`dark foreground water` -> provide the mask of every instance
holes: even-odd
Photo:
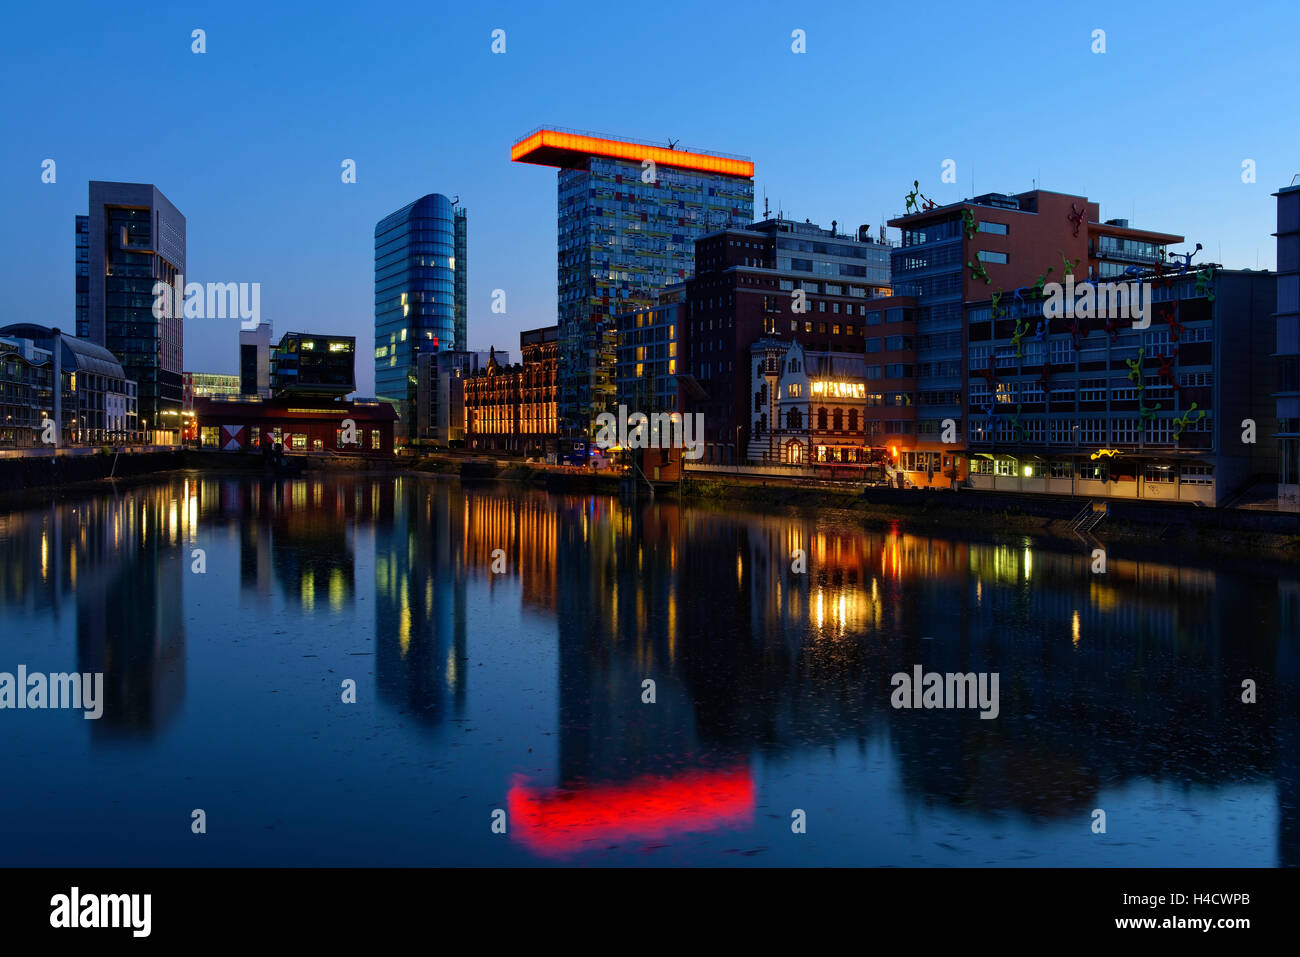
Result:
[[[67,498],[52,506],[0,515],[0,672],[104,672],[106,705],[99,721],[70,710],[0,710],[0,865],[672,864],[741,865],[1272,865],[1300,863],[1297,580],[1238,562],[1223,567],[1113,558],[1099,576],[1086,549],[859,528],[817,519],[631,503],[409,479],[189,477]],[[924,670],[999,674],[999,717],[985,721],[976,710],[891,708],[891,674]],[[206,812],[206,834],[191,833],[193,810]],[[1255,682],[1257,703],[1242,703],[1242,681]],[[791,571],[794,550],[806,553],[807,573]],[[356,681],[356,703],[343,703],[344,680]],[[1105,811],[1106,833],[1093,833],[1094,811]]]

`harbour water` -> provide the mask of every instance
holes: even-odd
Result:
[[[1113,555],[1100,575],[1087,548],[1024,539],[860,526],[847,517],[754,513],[405,477],[224,477],[183,474],[61,496],[52,504],[0,514],[0,672],[103,673],[103,716],[40,708],[0,709],[0,865],[830,865],[1273,866],[1299,863],[1300,576],[1263,564]],[[998,674],[997,718],[967,708],[894,708],[891,677],[923,672]]]

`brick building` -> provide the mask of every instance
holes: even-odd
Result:
[[[829,231],[811,223],[778,218],[705,236],[696,242],[696,276],[688,281],[678,337],[678,378],[686,410],[705,414],[704,463],[733,464],[743,461],[752,436],[753,402],[749,346],[764,336],[799,341],[805,349],[819,353],[860,353],[870,305],[890,290],[890,244],[870,235],[870,227],[861,227],[855,236],[841,234],[835,221]]]
[[[520,337],[521,362],[512,366],[499,363],[493,351],[485,368],[464,379],[465,439],[468,448],[507,451],[528,455],[541,455],[556,448],[557,423],[556,418],[558,347],[558,327],[552,326],[521,332]]]

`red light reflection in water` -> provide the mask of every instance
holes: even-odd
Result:
[[[585,786],[575,789],[535,789],[527,786],[526,779],[516,776],[508,793],[509,832],[538,855],[563,856],[618,841],[661,839],[676,834],[753,824],[754,786],[749,767],[736,769],[688,772],[670,777],[646,776],[626,782]]]

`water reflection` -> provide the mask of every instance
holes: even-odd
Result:
[[[881,748],[909,806],[947,809],[991,848],[1008,818],[1036,825],[1086,820],[1090,809],[1138,784],[1174,784],[1196,816],[1220,815],[1219,796],[1242,786],[1273,790],[1277,833],[1256,833],[1262,865],[1300,863],[1296,753],[1300,587],[1271,570],[1109,556],[1106,575],[1091,574],[1091,554],[1022,540],[985,541],[843,525],[809,516],[765,515],[459,485],[422,479],[181,477],[0,516],[0,591],[5,629],[36,629],[75,614],[76,667],[106,673],[106,718],[87,729],[94,741],[162,732],[186,698],[186,606],[194,600],[193,548],[207,549],[210,577],[238,568],[237,603],[251,630],[300,636],[364,663],[385,714],[423,728],[425,757],[447,763],[473,726],[530,692],[537,681],[483,665],[507,642],[527,634],[552,677],[555,713],[501,718],[501,737],[529,734],[535,721],[555,753],[513,758],[485,749],[436,795],[484,786],[510,809],[512,845],[539,860],[563,860],[620,846],[748,833],[761,825],[766,777],[846,749],[862,756]],[[889,676],[918,664],[933,672],[999,672],[1002,714],[995,722],[958,710],[893,711]],[[1185,840],[1199,825],[1181,819],[1166,834]],[[347,641],[319,637],[330,623],[342,623]],[[1257,704],[1240,701],[1246,679],[1257,683]],[[316,669],[316,647],[291,666]],[[871,863],[872,835],[863,832],[864,863]]]

